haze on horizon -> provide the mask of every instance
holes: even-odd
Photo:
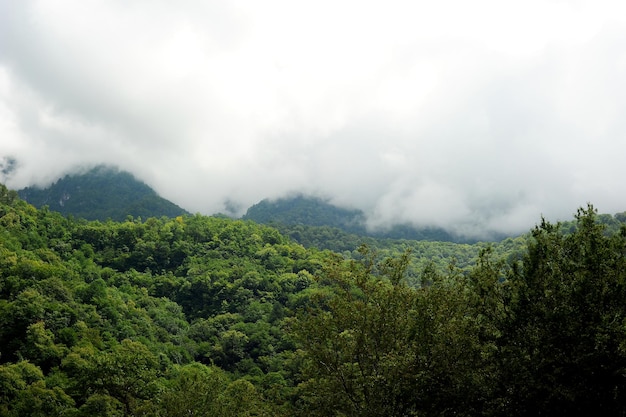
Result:
[[[569,219],[578,207],[591,202],[603,213],[626,211],[626,3],[615,1],[566,0],[511,2],[490,0],[398,1],[184,1],[20,1],[0,0],[0,161],[15,157],[17,168],[0,180],[13,188],[47,184],[74,170],[106,162],[131,172],[164,196],[189,211],[211,214],[234,207],[241,212],[260,200],[300,192],[329,198],[334,204],[365,210],[372,228],[407,222],[420,226],[433,225],[471,236],[492,231],[514,233],[525,231],[544,216],[551,220]]]

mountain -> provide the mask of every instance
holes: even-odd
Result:
[[[249,208],[243,218],[264,224],[278,223],[288,225],[302,225],[335,227],[351,233],[365,234],[366,230],[364,225],[365,219],[363,212],[359,210],[353,210],[337,207],[320,198],[298,195],[291,197],[283,198],[276,200],[265,199]]]
[[[371,231],[366,228],[365,221],[365,215],[361,210],[338,207],[321,198],[301,195],[272,200],[265,199],[249,208],[243,218],[263,224],[271,224],[277,227],[284,233],[291,235],[286,228],[294,226],[301,226],[316,233],[315,228],[322,227],[339,229],[343,232],[363,236],[379,238],[436,241],[469,242],[465,239],[453,235],[441,228],[435,227],[418,228],[408,224],[396,225],[390,229],[378,231]],[[298,241],[297,237],[290,236]]]
[[[184,209],[161,197],[150,187],[137,179],[131,174],[113,167],[100,165],[83,174],[75,174],[67,175],[46,188],[28,187],[18,191],[20,198],[37,207],[48,206],[50,210],[56,211],[60,213],[90,220],[105,220],[109,219],[119,221],[124,220],[129,216],[146,218],[151,217],[175,217],[187,213]]]
[[[350,260],[328,251],[303,248],[270,227],[225,217],[194,215],[152,218],[147,221],[93,222],[63,216],[51,210],[37,210],[0,183],[0,416],[217,416],[431,416],[626,415],[625,341],[626,301],[626,229],[611,235],[591,206],[579,211],[568,234],[544,220],[519,247],[510,239],[492,245],[405,241],[400,251],[378,251],[361,245]],[[479,257],[462,270],[456,260],[442,270],[434,265],[444,256],[461,261],[471,252]],[[416,260],[425,262],[411,282]],[[497,246],[507,245],[499,256]]]

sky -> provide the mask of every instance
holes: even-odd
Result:
[[[262,199],[302,193],[323,197],[342,207],[363,209],[373,229],[400,223],[440,227],[465,236],[524,232],[541,220],[570,220],[578,207],[591,203],[602,213],[626,212],[626,1],[484,0],[397,1],[189,0],[174,2],[163,0],[0,0],[0,162],[15,159],[16,169],[0,178],[10,188],[49,184],[61,176],[102,163],[113,164],[136,175],[164,197],[194,213],[211,214],[230,210],[237,216]]]

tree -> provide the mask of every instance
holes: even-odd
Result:
[[[158,393],[158,359],[141,343],[126,339],[107,352],[97,352],[85,365],[82,376],[83,386],[87,393],[98,395],[101,400],[103,395],[109,397],[122,404],[126,414],[132,413],[137,410],[141,409]]]
[[[200,417],[215,416],[218,405],[218,400],[228,383],[228,379],[225,373],[216,367],[208,367],[198,363],[185,366],[176,366],[171,372],[169,385],[161,396],[161,402],[165,417],[185,417],[189,416]]]
[[[499,342],[502,376],[502,400],[508,415],[564,415],[573,414],[624,415],[626,411],[626,315],[626,228],[617,234],[606,237],[604,227],[596,221],[596,212],[591,205],[578,211],[576,229],[572,234],[563,235],[556,226],[544,221],[533,231],[527,254],[520,265],[515,268],[508,281],[510,290],[505,300],[507,311],[506,317],[500,323],[502,336]]]
[[[196,363],[172,369],[169,385],[161,397],[163,416],[170,417],[214,417],[267,416],[271,415],[269,409],[254,386],[249,381],[241,380],[231,381],[225,372],[214,366],[207,366]]]
[[[7,188],[4,184],[0,184],[0,204],[7,205],[11,206],[17,199],[18,201],[18,194],[16,191],[7,189]]]
[[[431,285],[418,289],[407,286],[403,279],[408,263],[408,254],[376,264],[367,248],[362,248],[363,262],[346,264],[337,257],[319,282],[328,284],[313,297],[313,305],[301,313],[292,328],[302,353],[304,381],[300,387],[306,405],[305,415],[388,416],[403,416],[421,413],[432,415],[453,412],[457,415],[474,415],[484,381],[481,376],[481,347],[475,331],[476,323],[471,314],[467,296],[461,281],[428,272],[423,281],[432,280]]]
[[[60,387],[47,387],[42,370],[26,360],[13,364],[0,365],[0,415],[12,417],[25,416],[55,416],[70,415],[74,408],[74,402]]]

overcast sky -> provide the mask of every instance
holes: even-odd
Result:
[[[258,1],[74,0],[24,1],[0,0],[0,158],[15,157],[18,170],[1,180],[13,188],[48,183],[78,167],[110,162],[130,172],[188,211],[212,214],[233,206],[243,210],[260,200],[298,191],[328,197],[336,204],[365,210],[373,227],[399,222],[443,226],[460,233],[524,232],[545,216],[551,220],[570,219],[577,208],[591,202],[603,213],[626,211],[626,1],[475,0],[349,1]]]

